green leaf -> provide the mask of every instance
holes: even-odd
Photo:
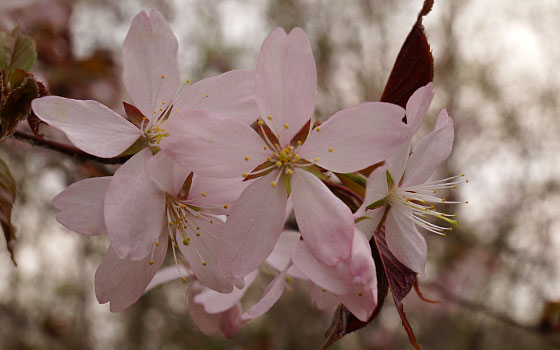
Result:
[[[37,53],[35,44],[32,38],[21,34],[16,27],[12,32],[0,32],[0,69],[5,69],[8,79],[16,69],[21,69],[25,71],[29,71],[35,62],[37,57]]]
[[[0,159],[0,222],[6,241],[8,251],[9,250],[13,263],[17,266],[14,256],[12,245],[15,238],[15,229],[12,225],[11,218],[11,213],[16,197],[16,184],[11,174],[7,165]]]
[[[28,117],[31,109],[31,101],[39,96],[39,88],[37,83],[33,77],[29,76],[22,80],[21,84],[8,93],[0,108],[0,140],[13,134],[18,123]]]
[[[117,157],[129,156],[127,155],[133,155],[137,153],[149,145],[148,141],[147,140],[144,136],[141,136],[126,150]]]
[[[366,180],[361,176],[349,173],[345,174],[339,173],[334,173],[337,177],[344,185],[357,194],[364,198],[365,194]]]

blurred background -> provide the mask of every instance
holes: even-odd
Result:
[[[455,192],[456,198],[470,203],[456,207],[460,227],[445,238],[426,233],[429,249],[427,273],[419,282],[425,296],[442,302],[438,304],[423,303],[413,290],[405,300],[405,310],[420,344],[426,349],[559,349],[560,343],[560,151],[560,71],[555,66],[560,59],[560,2],[549,0],[530,2],[522,0],[436,0],[433,11],[423,20],[435,60],[435,99],[420,135],[430,131],[441,108],[447,108],[456,125],[455,151],[437,175],[445,177],[465,172],[470,181]],[[2,0],[0,7],[0,29],[10,29],[16,24],[36,41],[39,57],[33,71],[47,85],[51,94],[80,99],[95,99],[122,113],[121,46],[132,19],[140,10],[159,9],[166,17],[179,40],[179,60],[184,80],[194,81],[232,69],[254,69],[261,42],[275,26],[304,28],[310,39],[318,69],[318,103],[315,117],[325,119],[340,109],[364,101],[378,101],[397,54],[422,5],[422,0],[358,0],[354,1],[320,0],[157,0],[31,0],[21,1]],[[69,184],[86,177],[111,173],[115,168],[73,158],[11,139],[0,145],[0,157],[7,162],[17,182],[18,196],[13,216],[18,238],[15,249],[18,268],[13,266],[5,249],[0,249],[0,349],[316,349],[324,342],[323,335],[330,322],[331,313],[316,311],[310,304],[305,286],[292,283],[291,289],[268,314],[247,324],[235,340],[205,336],[190,322],[185,305],[185,286],[177,281],[153,290],[128,310],[115,314],[95,300],[93,276],[108,245],[106,237],[82,237],[58,225],[50,200]],[[411,347],[390,297],[375,322],[335,344],[331,349],[407,349]],[[267,283],[259,280],[247,295],[245,308],[257,300]]]

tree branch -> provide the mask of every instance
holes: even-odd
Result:
[[[130,158],[130,156],[111,158],[104,158],[91,155],[73,146],[58,142],[46,140],[38,137],[32,134],[29,134],[16,130],[13,136],[16,139],[24,141],[34,145],[52,150],[74,157],[81,161],[93,161],[105,164],[122,164]]]

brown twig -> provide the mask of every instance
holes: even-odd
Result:
[[[110,158],[97,157],[82,151],[74,146],[54,141],[52,141],[40,138],[32,134],[29,134],[16,130],[13,136],[18,140],[22,140],[37,146],[49,149],[68,155],[83,161],[89,160],[105,164],[122,164],[131,157],[129,156]]]
[[[438,294],[446,300],[464,308],[480,313],[504,323],[520,329],[541,334],[544,333],[536,326],[524,324],[503,313],[490,309],[488,306],[476,301],[470,300],[455,294],[439,283],[435,282],[423,283],[423,286],[436,290]]]

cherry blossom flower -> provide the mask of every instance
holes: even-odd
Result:
[[[220,244],[220,266],[238,280],[261,264],[271,252],[284,225],[284,215],[287,198],[291,195],[297,222],[310,250],[320,261],[330,266],[350,257],[354,227],[353,217],[348,207],[328,190],[326,186],[313,172],[320,172],[318,167],[337,172],[350,172],[359,170],[387,158],[397,151],[410,137],[413,125],[401,122],[406,112],[401,107],[386,103],[364,103],[338,112],[322,125],[306,134],[315,106],[316,84],[316,68],[308,39],[302,29],[296,28],[288,35],[280,28],[273,31],[263,44],[257,66],[256,97],[261,117],[257,124],[258,132],[239,121],[216,114],[201,112],[183,113],[183,119],[193,126],[187,126],[177,118],[171,123],[176,133],[162,142],[161,148],[179,163],[191,166],[194,171],[202,175],[214,177],[243,177],[252,182],[234,204],[224,229],[224,238]],[[415,114],[422,113],[422,106],[416,104],[409,121],[415,121]]]
[[[134,156],[148,162],[155,162],[150,166],[157,169],[161,160],[153,160],[152,153],[158,153],[160,140],[172,133],[165,125],[179,111],[195,108],[225,114],[248,124],[257,118],[257,108],[254,99],[254,71],[233,71],[189,85],[175,98],[179,81],[179,69],[177,59],[178,42],[171,29],[161,14],[154,9],[149,16],[143,10],[134,19],[123,44],[123,76],[124,84],[141,120],[138,127],[96,101],[80,101],[54,96],[44,97],[33,101],[33,110],[42,120],[64,132],[72,143],[85,152],[101,157],[114,157],[122,154],[134,145],[147,147],[142,155]],[[105,211],[105,224],[115,252],[120,259],[144,260],[151,250],[147,245],[146,236],[152,244],[157,237],[165,220],[163,216],[150,214],[164,212],[165,193],[156,188],[148,177],[125,171],[122,167],[111,180],[107,192]],[[181,167],[160,157],[170,177],[183,173]],[[133,166],[132,170],[142,172],[141,167]]]
[[[292,260],[294,264],[310,281],[310,295],[313,304],[320,309],[327,309],[340,303],[347,307],[358,319],[365,322],[369,319],[377,304],[377,283],[375,266],[368,240],[360,230],[356,229],[354,232],[351,257],[347,260],[339,262],[336,266],[329,266],[316,259],[310,251],[305,241],[299,241],[292,252]]]
[[[450,204],[459,203],[448,201],[443,197],[438,197],[439,193],[447,189],[455,189],[458,184],[465,182],[461,175],[439,180],[427,182],[436,167],[448,158],[451,151],[454,137],[453,122],[444,109],[440,114],[433,131],[419,140],[412,150],[409,144],[404,145],[398,153],[387,161],[386,165],[373,171],[368,179],[364,204],[355,214],[358,220],[357,226],[371,238],[385,214],[386,236],[388,247],[398,260],[415,272],[423,275],[427,254],[426,240],[418,230],[417,226],[437,234],[443,235],[457,225],[454,215],[444,213],[434,207],[438,204]],[[439,225],[428,221],[429,216],[443,221]]]

